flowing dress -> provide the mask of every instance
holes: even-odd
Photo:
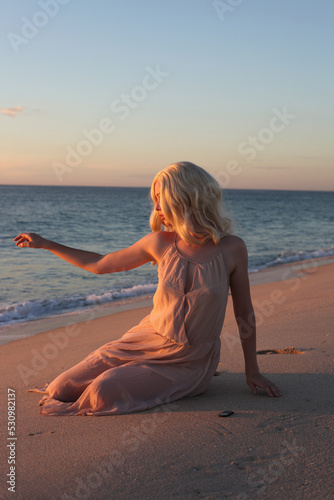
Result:
[[[138,325],[132,328],[119,339],[105,344],[91,353],[81,362],[61,374],[49,384],[40,389],[35,387],[29,392],[39,392],[45,394],[40,402],[42,415],[89,415],[93,416],[123,414],[146,410],[188,396],[194,396],[203,392],[208,386],[219,364],[221,343],[220,337],[225,315],[229,286],[229,281],[221,247],[223,237],[219,242],[216,254],[210,260],[200,263],[187,258],[180,253],[175,240],[165,251],[161,259],[158,272],[158,286],[153,299],[153,309]]]

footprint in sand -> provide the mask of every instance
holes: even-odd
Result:
[[[257,354],[301,354],[304,352],[292,347],[288,347],[284,349],[275,349],[261,350],[257,351]]]

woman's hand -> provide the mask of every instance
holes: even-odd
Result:
[[[258,372],[254,373],[246,373],[246,382],[254,394],[258,393],[256,387],[260,387],[266,390],[269,396],[273,397],[277,397],[281,396],[281,392],[275,384],[265,377]]]
[[[43,248],[45,244],[46,240],[42,237],[35,233],[20,233],[15,239],[14,237],[14,241],[16,241],[16,246],[22,247],[37,248]]]

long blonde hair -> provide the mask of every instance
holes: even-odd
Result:
[[[155,176],[151,188],[151,198],[156,205],[155,186],[158,180],[161,184],[160,193],[160,204],[162,212],[170,225],[164,230],[175,231],[186,242],[193,245],[203,245],[211,238],[217,246],[221,237],[232,232],[232,221],[227,215],[223,207],[221,189],[217,181],[207,172],[202,168],[190,162],[179,162],[170,165]],[[160,217],[154,208],[150,217],[150,226],[153,232],[160,231],[162,226]]]

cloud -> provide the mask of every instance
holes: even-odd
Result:
[[[17,114],[22,112],[25,108],[26,107],[20,106],[15,106],[17,107],[4,108],[0,108],[0,113],[11,117],[14,118],[15,118]]]

